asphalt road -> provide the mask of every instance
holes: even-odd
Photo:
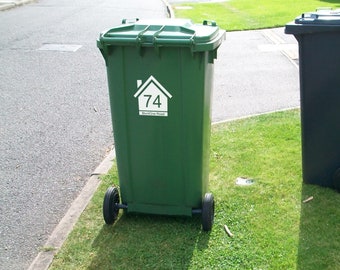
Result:
[[[0,143],[0,269],[26,269],[29,265],[82,188],[95,168],[104,157],[107,151],[113,143],[108,96],[105,65],[102,57],[96,46],[96,40],[100,31],[120,23],[122,18],[150,18],[165,17],[167,13],[161,0],[136,1],[100,0],[101,1],[85,0],[70,1],[62,0],[41,0],[35,3],[9,10],[0,12]]]

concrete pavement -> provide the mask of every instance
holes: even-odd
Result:
[[[274,29],[268,29],[252,31],[227,32],[225,41],[218,50],[217,59],[215,63],[215,67],[214,88],[212,106],[212,119],[214,123],[226,121],[237,118],[246,117],[253,115],[299,107],[299,84],[298,61],[297,57],[298,45],[293,37],[284,34],[284,28],[276,28]]]
[[[212,112],[213,122],[217,123],[247,116],[298,107],[299,103],[299,89],[297,61],[297,44],[294,38],[283,33],[283,28],[252,31],[227,32],[226,40],[218,50],[218,57],[215,63],[215,73]],[[99,168],[95,171],[78,197],[74,202],[63,219],[52,233],[44,246],[52,246],[58,249],[61,245],[95,190],[99,182],[97,175],[106,173],[115,152],[111,152]],[[41,251],[31,265],[29,269],[47,269],[55,251]],[[10,8],[30,1],[0,1],[0,10],[5,7]]]

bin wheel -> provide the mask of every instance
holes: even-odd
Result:
[[[120,200],[118,189],[115,187],[109,187],[106,192],[104,197],[103,206],[103,214],[104,220],[106,224],[110,225],[114,223],[118,216],[119,208],[117,207],[117,203],[118,205]]]
[[[210,193],[206,193],[203,200],[202,207],[202,229],[205,231],[210,231],[212,228],[213,223],[214,219],[214,198],[212,194]]]

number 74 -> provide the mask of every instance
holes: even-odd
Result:
[[[153,105],[157,105],[159,109],[161,105],[162,105],[160,101],[160,95],[157,95],[156,98],[153,99],[152,97],[154,96],[151,95],[145,95],[143,96],[147,98],[146,104],[146,108],[148,108],[151,100],[153,100],[152,103]]]

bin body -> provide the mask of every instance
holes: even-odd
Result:
[[[304,14],[293,22],[286,25],[285,32],[294,35],[298,41],[299,45],[299,55],[301,106],[302,152],[302,169],[304,182],[332,188],[340,189],[340,14],[338,10],[324,10],[311,13]]]
[[[193,209],[200,208],[202,203],[202,196],[206,192],[208,183],[211,100],[213,77],[213,61],[225,32],[212,25],[197,26],[186,20],[165,20],[158,21],[138,21],[134,23],[127,23],[102,33],[97,43],[106,61],[113,128],[120,188],[122,203],[127,205],[127,212],[175,215],[191,215]]]

